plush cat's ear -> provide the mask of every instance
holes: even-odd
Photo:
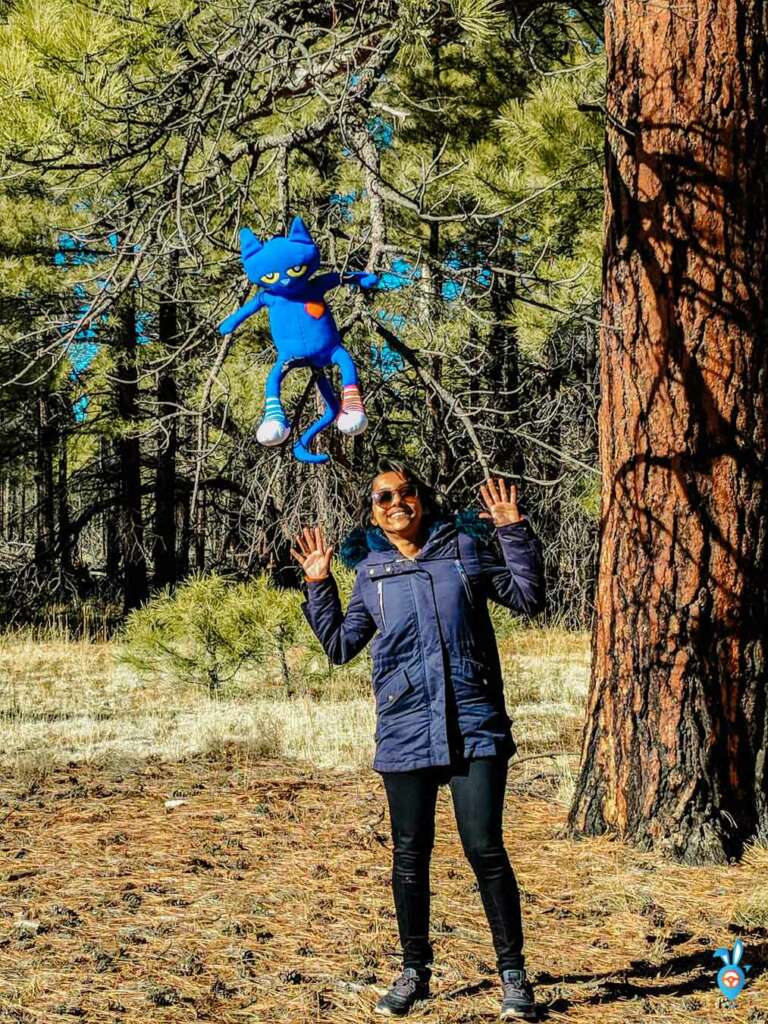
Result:
[[[263,247],[263,244],[249,228],[243,228],[240,232],[241,255],[244,260],[253,255]]]
[[[308,230],[301,217],[297,216],[293,219],[287,238],[292,241],[304,244],[314,245],[313,240]]]

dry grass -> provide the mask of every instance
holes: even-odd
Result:
[[[337,700],[337,685],[353,690],[354,679],[334,683],[329,700],[302,695],[290,702],[246,679],[219,702],[157,680],[148,687],[114,664],[108,646],[35,644],[18,638],[0,642],[0,707],[3,712],[3,786],[0,792],[0,1020],[32,1024],[78,1019],[99,1024],[216,1020],[218,1024],[320,1022],[362,1024],[399,964],[389,884],[390,852],[383,789],[370,764],[373,711],[368,696]],[[768,951],[768,848],[752,847],[738,867],[705,869],[672,865],[605,839],[574,842],[562,834],[589,667],[585,637],[513,633],[503,643],[507,693],[522,757],[512,762],[505,820],[507,845],[522,884],[529,964],[548,1020],[601,1024],[768,1023],[768,976],[758,970]],[[437,959],[432,998],[412,1020],[465,1024],[497,1019],[498,997],[491,946],[476,889],[456,837],[448,792],[440,794],[434,873],[433,927]],[[738,933],[745,940],[751,980],[735,1005],[725,1005],[716,988],[713,948],[731,944]]]
[[[160,677],[146,683],[115,661],[113,649],[106,644],[52,642],[45,644],[24,636],[0,640],[0,718],[4,739],[0,762],[34,782],[56,767],[71,762],[118,766],[153,755],[169,762],[216,751],[235,742],[254,754],[299,759],[320,767],[367,767],[372,763],[374,715],[365,663],[329,675],[321,687],[313,673],[311,685],[294,680],[297,696],[286,699],[271,670],[261,676],[244,672],[218,699]],[[525,764],[526,774],[567,802],[580,732],[588,669],[587,637],[556,631],[534,630],[513,632],[502,644],[508,703],[521,755],[553,755]]]

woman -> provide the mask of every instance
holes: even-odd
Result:
[[[377,712],[375,769],[382,775],[389,806],[393,840],[392,886],[403,955],[403,971],[375,1007],[378,1013],[404,1017],[416,1001],[428,997],[432,950],[429,940],[429,869],[438,786],[450,785],[460,839],[477,879],[491,932],[502,982],[502,1018],[536,1019],[533,990],[525,975],[519,892],[502,839],[502,815],[508,759],[515,749],[505,708],[498,651],[486,599],[532,615],[543,607],[544,591],[540,543],[518,508],[516,488],[491,479],[480,490],[487,512],[445,516],[432,490],[401,462],[382,462],[363,496],[364,524],[342,546],[342,557],[358,570],[349,606],[344,614],[330,569],[334,548],[327,546],[319,529],[304,529],[292,554],[303,568],[308,594],[303,611],[332,663],[342,664],[353,658],[372,639],[373,683]],[[493,526],[504,556],[501,563],[491,547]]]

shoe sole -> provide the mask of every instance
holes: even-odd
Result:
[[[536,1022],[540,1019],[536,1009],[528,1010],[521,1010],[507,1009],[500,1014],[500,1020],[512,1020]]]
[[[407,1016],[419,1008],[427,1000],[417,1000],[410,1009],[400,1013],[395,1012],[387,1008],[380,1008],[377,1006],[374,1007],[374,1012],[380,1015],[397,1018],[402,1018]]]

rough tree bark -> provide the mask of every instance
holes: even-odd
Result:
[[[766,664],[768,498],[766,474],[768,231],[768,28],[765,3],[754,0],[692,0],[683,13],[673,6],[616,0],[607,9],[606,49],[609,61],[603,330],[601,375],[600,452],[603,472],[600,551],[591,690],[580,772],[570,819],[573,831],[592,834],[610,831],[691,862],[720,861],[738,854],[747,838],[768,831]]]

